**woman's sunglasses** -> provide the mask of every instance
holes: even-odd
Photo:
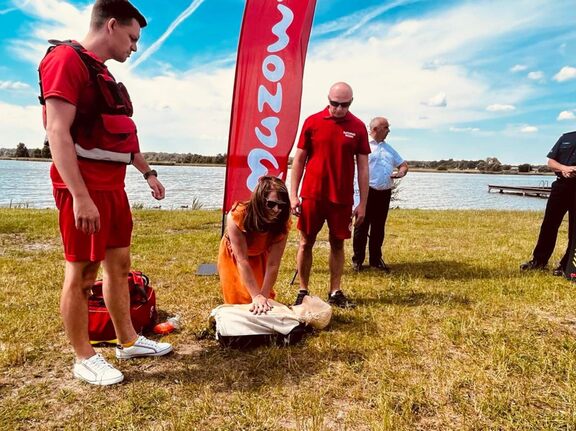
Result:
[[[270,209],[275,209],[273,208],[277,207],[281,210],[284,209],[287,205],[287,203],[286,202],[271,200],[272,199],[267,199],[266,202],[266,207]]]

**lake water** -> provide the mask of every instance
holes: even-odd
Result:
[[[391,205],[402,208],[437,209],[489,209],[512,210],[543,210],[546,204],[546,199],[488,192],[488,184],[527,186],[550,185],[555,177],[540,175],[527,176],[521,175],[501,175],[409,172],[400,182],[398,199]],[[126,179],[126,190],[133,205],[137,203],[150,207],[161,205],[161,209],[176,209],[191,205],[195,198],[207,209],[216,209],[222,207],[225,167],[171,166],[158,166],[159,177],[167,190],[166,197],[161,203],[151,198],[148,186],[136,168],[129,166]],[[0,207],[6,207],[10,205],[27,206],[33,208],[54,208],[49,172],[50,163],[42,162],[12,161],[0,160]]]

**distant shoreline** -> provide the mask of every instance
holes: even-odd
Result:
[[[225,167],[225,164],[197,163],[179,163],[168,161],[154,161],[146,160],[150,165],[161,166],[187,166],[210,167]],[[41,162],[52,162],[52,159],[34,158],[29,158],[21,157],[17,158],[13,157],[0,157],[0,162],[1,160],[12,161],[18,161]]]
[[[409,172],[438,173],[452,173],[475,174],[498,175],[528,175],[526,176],[539,175],[554,176],[554,172],[538,172],[534,171],[530,172],[506,171],[492,172],[494,171],[482,171],[471,169],[460,170],[458,169],[452,169],[442,170],[426,168],[410,168]],[[225,167],[225,164],[195,163],[179,163],[168,161],[153,161],[149,160],[147,161],[150,165],[159,166],[185,166],[208,167]],[[20,158],[0,157],[0,160],[19,161],[44,162],[51,162],[51,159],[31,158]]]
[[[439,173],[452,173],[475,174],[498,175],[524,175],[529,176],[538,175],[555,176],[554,172],[541,172],[533,171],[529,172],[507,171],[499,171],[495,172],[491,171],[483,171],[467,169],[465,170],[453,169],[443,170],[424,168],[409,168],[408,174],[411,172]]]

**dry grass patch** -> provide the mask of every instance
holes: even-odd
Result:
[[[531,256],[542,214],[532,212],[392,210],[389,217],[384,257],[393,270],[389,276],[370,269],[355,275],[347,262],[343,287],[360,305],[353,311],[336,310],[329,330],[312,335],[299,345],[286,348],[269,347],[245,352],[221,349],[215,341],[196,338],[206,326],[208,312],[220,302],[218,279],[194,275],[199,264],[217,261],[221,214],[215,211],[174,211],[136,210],[132,265],[150,276],[163,315],[181,314],[184,326],[181,332],[164,337],[175,345],[177,353],[157,360],[115,361],[112,348],[100,350],[127,375],[125,383],[111,388],[95,388],[71,379],[71,355],[58,314],[58,301],[63,267],[55,211],[46,210],[0,209],[0,429],[189,430],[549,430],[576,429],[576,347],[573,284],[544,272],[520,274],[518,264]],[[324,298],[328,289],[327,236],[323,231],[314,255],[311,291]],[[294,274],[297,234],[291,233],[277,288],[280,301],[291,303],[297,287],[288,285]],[[565,247],[566,226],[559,235],[559,252]],[[347,260],[351,255],[351,243],[347,243]]]

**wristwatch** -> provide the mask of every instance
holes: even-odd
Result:
[[[144,179],[146,180],[151,176],[159,177],[158,176],[157,171],[153,169],[148,171],[143,174]]]

